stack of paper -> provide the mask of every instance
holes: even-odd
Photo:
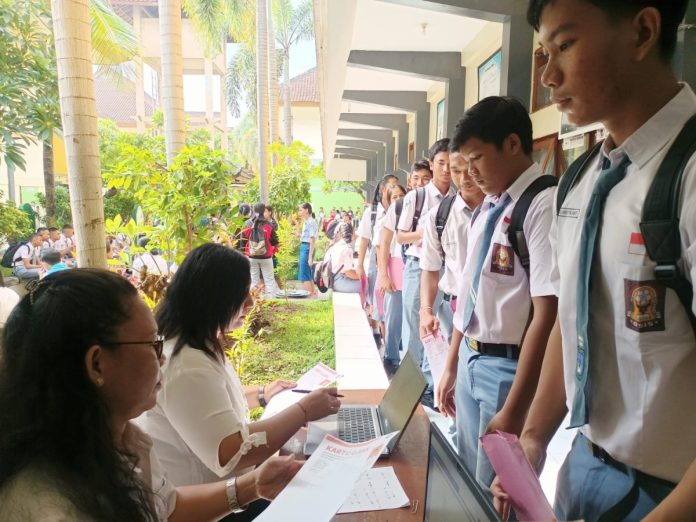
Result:
[[[346,513],[392,509],[407,507],[410,503],[394,471],[392,466],[369,469],[360,477],[349,497],[341,507],[338,513]]]
[[[296,389],[313,391],[320,388],[327,387],[338,379],[343,376],[323,363],[319,363],[298,379]],[[285,390],[272,398],[268,403],[262,415],[261,419],[266,419],[273,416],[299,401],[304,397],[304,394],[292,392],[292,390]]]
[[[439,328],[436,332],[429,334],[421,338],[430,367],[434,385],[434,401],[437,406],[438,400],[438,386],[443,374],[446,363],[449,345]]]

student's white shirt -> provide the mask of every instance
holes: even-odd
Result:
[[[181,486],[214,482],[224,477],[240,475],[250,468],[234,469],[240,459],[255,447],[266,444],[266,432],[248,433],[249,411],[242,385],[234,369],[225,358],[224,364],[213,360],[201,351],[185,346],[176,356],[172,357],[175,338],[165,342],[166,362],[162,369],[162,387],[158,394],[157,405],[137,419],[137,424],[153,439],[155,450],[171,481],[176,486]],[[233,433],[240,433],[243,442],[237,454],[222,467],[219,462],[218,453],[220,442]]]
[[[494,196],[486,196],[477,217],[469,226],[467,241],[467,254],[463,273],[460,280],[457,294],[459,301],[454,317],[454,326],[467,336],[481,342],[512,344],[520,344],[529,319],[532,297],[554,295],[554,288],[551,282],[551,249],[548,237],[552,219],[552,207],[555,188],[549,188],[539,193],[532,201],[523,224],[524,231],[530,255],[530,274],[528,278],[508,240],[507,229],[515,204],[530,184],[543,174],[535,162],[500,196],[500,201],[510,196],[512,200],[498,220],[482,268],[473,316],[467,330],[463,332],[463,315],[472,282],[489,210],[499,199]]]
[[[331,269],[333,273],[344,273],[354,269],[353,262],[353,249],[352,244],[346,242],[341,239],[328,250],[327,255],[331,262]]]
[[[18,266],[24,266],[23,260],[28,259],[30,263],[34,264],[38,263],[36,248],[29,242],[22,244],[15,252],[13,266],[17,267]]]
[[[423,204],[419,221],[415,230],[419,230],[423,228],[424,217],[430,209],[437,206],[446,196],[456,193],[451,184],[447,193],[443,195],[432,182],[425,185]],[[413,220],[416,209],[417,190],[412,190],[405,195],[403,205],[398,225],[398,229],[405,232],[410,232],[412,227]],[[420,258],[422,254],[422,239],[412,244],[407,248],[406,255]]]
[[[371,219],[372,209],[371,205],[366,207],[359,223],[356,233],[358,237],[368,240],[372,240],[373,230],[372,221]],[[381,218],[384,214],[385,210],[382,205],[378,202],[375,218],[375,222]]]
[[[617,184],[607,197],[594,260],[589,298],[589,371],[591,386],[589,405],[589,424],[582,428],[587,437],[622,462],[654,476],[677,482],[696,456],[696,415],[692,415],[696,386],[696,340],[682,303],[673,291],[655,283],[654,262],[646,255],[639,226],[643,203],[658,168],[682,126],[696,111],[696,96],[686,84],[679,93],[619,147],[608,153],[613,165],[627,154],[631,161],[624,180]],[[603,154],[598,154],[574,189],[570,191],[554,224],[551,236],[554,263],[553,278],[559,297],[559,311],[563,340],[565,381],[569,409],[576,391],[575,376],[577,351],[576,308],[579,242],[588,200],[599,173]],[[681,235],[682,256],[680,266],[687,279],[696,282],[696,159],[694,155],[684,170],[679,227]],[[696,300],[690,307],[696,313]]]
[[[147,273],[157,275],[166,275],[175,271],[169,268],[166,260],[160,255],[154,255],[148,252],[145,253],[141,254],[133,261],[132,266],[133,270],[139,273],[142,270],[143,266],[147,267]]]
[[[396,237],[396,203],[393,203],[386,212],[384,220],[382,222],[382,229],[389,229],[393,234],[390,249],[390,257],[396,257],[401,258],[401,244],[398,243]],[[381,240],[381,233],[380,235],[380,242]]]
[[[44,241],[43,242],[42,249],[50,248],[51,249],[56,249],[56,245],[58,240],[55,241],[50,238]]]
[[[466,258],[466,232],[473,210],[469,208],[461,195],[457,194],[442,232],[442,239],[438,239],[436,227],[436,219],[439,205],[431,209],[425,217],[423,225],[423,247],[420,259],[420,269],[428,271],[439,271],[442,266],[444,258],[445,270],[437,286],[446,294],[457,295],[459,278],[463,271]]]
[[[15,291],[10,289],[11,288],[0,287],[0,329],[4,327],[6,322],[15,306],[19,303],[20,299],[19,295]]]

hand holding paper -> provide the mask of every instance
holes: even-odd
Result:
[[[482,446],[487,455],[500,483],[508,495],[518,520],[523,521],[527,520],[542,521],[555,520],[554,514],[549,503],[544,494],[537,475],[527,459],[516,435],[497,431],[481,437]]]
[[[436,405],[438,402],[438,386],[443,374],[447,359],[449,344],[443,335],[440,329],[421,338],[429,362],[435,390],[434,401]]]

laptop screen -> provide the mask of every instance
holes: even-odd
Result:
[[[406,353],[384,396],[382,401],[378,407],[383,433],[390,433],[394,431],[403,431],[410,419],[427,385],[426,381],[420,369],[418,364],[410,353]],[[395,447],[401,434],[390,441],[389,447],[390,451]]]
[[[487,497],[473,477],[468,473],[453,447],[449,443],[436,425],[431,423],[430,443],[428,464],[424,522],[452,522],[501,520],[498,516]]]

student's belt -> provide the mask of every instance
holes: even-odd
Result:
[[[658,478],[631,467],[615,459],[605,450],[588,439],[584,438],[593,456],[602,462],[627,475],[633,478],[633,483],[631,488],[626,495],[622,498],[613,506],[599,517],[599,522],[607,522],[626,519],[636,506],[639,496],[639,488],[644,487],[650,491],[650,486],[658,486],[664,488],[674,489],[676,484],[666,480]]]
[[[469,348],[484,355],[507,358],[516,360],[519,359],[519,346],[514,344],[507,344],[485,343],[477,341],[469,337],[465,337],[465,342]]]

